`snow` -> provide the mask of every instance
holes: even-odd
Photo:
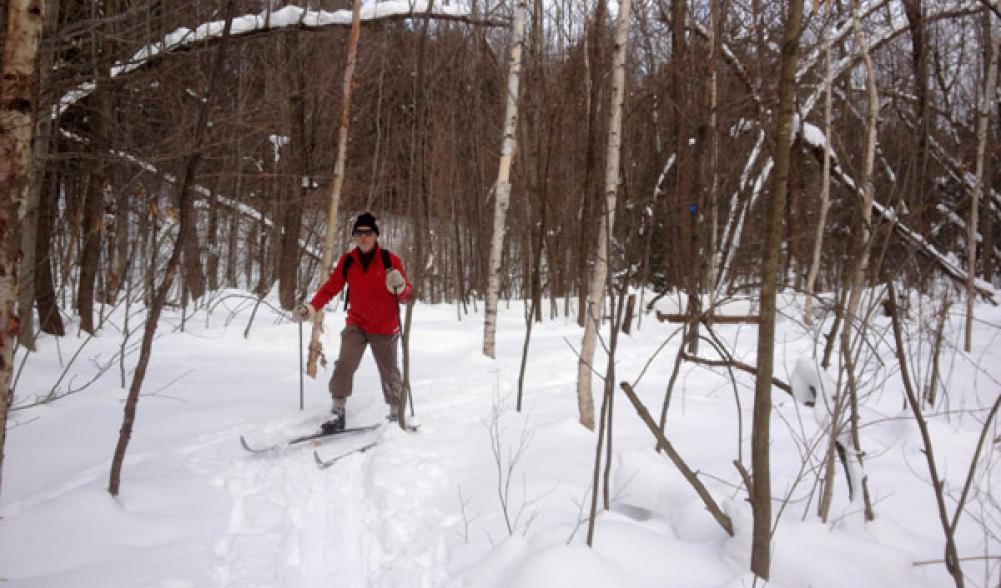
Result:
[[[749,587],[751,513],[733,459],[748,463],[753,377],[737,372],[744,439],[738,439],[732,384],[724,371],[684,364],[672,402],[666,435],[734,522],[735,537],[724,534],[667,456],[653,452],[654,441],[623,396],[616,395],[610,505],[597,519],[593,549],[585,545],[596,435],[577,424],[575,389],[577,357],[566,343],[577,344],[582,334],[573,317],[550,319],[534,328],[522,414],[513,410],[524,329],[522,302],[499,305],[497,360],[480,355],[482,315],[457,316],[454,306],[418,304],[410,350],[418,433],[391,428],[273,454],[253,455],[240,449],[239,434],[261,444],[315,429],[330,408],[325,374],[306,382],[306,410],[298,410],[298,328],[266,306],[259,307],[248,339],[242,335],[253,308],[244,295],[230,290],[186,319],[183,333],[175,310],[163,316],[117,498],[105,492],[125,394],[117,361],[124,318],[120,307],[97,337],[40,338],[18,381],[14,407],[23,407],[59,384],[60,394],[92,378],[100,365],[111,365],[93,384],[50,404],[15,410],[10,418],[0,511],[0,574],[10,587],[278,587],[360,586],[549,587]],[[834,386],[834,374],[816,367],[813,333],[825,333],[833,317],[826,316],[812,332],[787,317],[777,323],[776,376],[791,383],[796,397],[775,391],[772,429],[772,483],[777,513],[771,586],[934,587],[951,584],[943,566],[913,564],[942,558],[943,541],[916,426],[901,407],[901,386],[893,361],[892,338],[873,338],[878,359],[866,367],[862,441],[877,520],[867,524],[848,499],[840,467],[829,524],[818,521],[812,487],[826,425],[803,405],[804,389]],[[928,417],[936,453],[954,508],[985,413],[969,412],[992,404],[1001,375],[1001,347],[996,341],[1001,309],[979,304],[973,354],[961,353],[962,315],[947,324],[943,375],[950,410]],[[960,556],[996,554],[1001,546],[976,520],[998,520],[987,493],[998,468],[997,448],[989,446],[968,512],[957,527]],[[632,382],[676,326],[644,320],[643,329],[619,338],[617,374]],[[348,408],[351,425],[379,422],[384,413],[374,361],[365,357]],[[679,338],[673,338],[634,387],[651,412],[658,415]],[[756,329],[747,325],[717,325],[718,333],[737,360],[754,364]],[[324,344],[329,360],[335,357],[343,312],[328,313]],[[376,439],[380,444],[321,471],[311,453],[327,458]],[[498,471],[509,479],[508,510],[514,533],[509,535],[498,493]],[[801,299],[780,295],[782,317],[798,316]],[[965,572],[984,585],[984,562],[970,562]],[[721,312],[735,315],[753,310],[746,299]],[[925,327],[916,315],[906,324],[913,338]],[[126,372],[138,358],[134,344],[126,350]],[[915,349],[917,365],[926,370],[927,349]],[[873,330],[885,332],[888,318],[873,317]],[[62,378],[65,365],[82,346],[81,354]],[[799,479],[811,443],[813,459]],[[665,297],[660,306],[669,311],[676,297]],[[992,564],[990,583],[998,583],[998,567]]]

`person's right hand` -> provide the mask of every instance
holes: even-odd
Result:
[[[298,303],[292,311],[292,316],[296,321],[301,322],[314,317],[316,312],[312,305],[303,303]]]
[[[395,268],[386,273],[386,286],[389,291],[396,296],[399,296],[404,290],[406,286],[405,280],[401,272]]]

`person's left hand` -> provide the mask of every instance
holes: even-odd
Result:
[[[406,286],[405,280],[401,272],[396,269],[391,269],[386,275],[386,286],[388,290],[396,296],[399,296],[404,290]]]

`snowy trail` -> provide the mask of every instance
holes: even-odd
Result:
[[[439,464],[442,452],[420,442],[420,435],[391,428],[312,446],[295,448],[278,454],[253,455],[234,448],[233,440],[220,449],[220,460],[228,463],[217,482],[232,498],[227,529],[215,544],[215,576],[219,587],[300,587],[433,586],[442,584],[447,553],[444,524],[446,513],[434,505],[450,491],[449,471]],[[312,454],[314,449],[322,455],[335,455],[381,436],[379,445],[369,452],[353,455],[323,471],[316,467]]]
[[[730,383],[724,374],[689,366],[680,375],[678,403],[671,416],[672,441],[690,464],[707,473],[707,482],[742,531],[732,540],[708,517],[690,487],[665,458],[653,452],[649,433],[630,408],[617,404],[610,509],[598,518],[594,550],[583,546],[587,526],[581,523],[593,470],[596,435],[577,424],[575,356],[566,343],[580,335],[575,322],[552,320],[534,330],[522,413],[513,411],[522,345],[522,308],[506,308],[497,361],[478,354],[479,331],[455,320],[453,307],[422,307],[415,335],[411,379],[420,431],[411,434],[389,425],[375,447],[320,471],[308,446],[257,456],[240,448],[239,436],[260,447],[314,430],[330,408],[326,376],[307,382],[304,410],[299,408],[297,331],[279,321],[244,338],[242,329],[211,326],[168,335],[160,342],[125,468],[122,494],[111,498],[106,491],[108,457],[116,441],[125,391],[111,379],[57,403],[15,415],[0,513],[0,584],[29,588],[190,588],[213,587],[534,588],[538,586],[715,588],[749,586],[750,518],[732,463],[737,445]],[[892,382],[866,405],[866,438],[880,518],[863,528],[839,481],[833,509],[840,522],[826,526],[810,517],[809,490],[798,487],[775,538],[773,586],[940,587],[950,580],[942,568],[912,565],[941,554],[941,533],[924,477],[918,432],[899,416],[899,397]],[[996,329],[977,333],[973,365],[962,353],[950,362],[948,398],[953,406],[982,406],[1001,380]],[[774,487],[785,493],[800,476],[801,435],[812,435],[812,419],[797,421],[801,408],[779,394],[774,405]],[[976,417],[930,422],[951,487],[960,487],[982,424]],[[359,370],[349,412],[352,426],[380,422],[384,413],[375,363],[366,358]],[[669,331],[653,323],[623,342],[617,373],[629,378],[643,371]],[[60,370],[52,340],[41,340],[50,348],[30,357],[22,391],[47,390]],[[674,349],[665,348],[636,389],[649,408],[660,404]],[[996,516],[992,504],[973,503],[971,514],[959,527],[962,553],[981,553],[986,545],[975,517]],[[785,322],[781,356],[786,374],[811,348],[796,325]],[[326,459],[371,441],[379,432],[322,441],[315,449]],[[753,357],[754,331],[722,330],[736,357]],[[93,339],[95,356],[117,350],[117,338]],[[987,492],[998,471],[992,460],[977,492]],[[1001,310],[984,308],[984,321],[1001,325]],[[508,502],[499,498],[504,479],[511,486]],[[751,390],[748,378],[737,375],[741,390]],[[327,350],[337,350],[336,333],[331,333]],[[178,372],[194,375],[176,386]]]
[[[335,579],[340,586],[355,586],[364,569],[363,555],[354,539],[360,532],[357,513],[362,505],[355,489],[361,480],[362,461],[352,458],[327,471],[320,472],[313,462],[311,447],[302,447],[279,454],[258,456],[248,454],[237,448],[223,474],[221,484],[232,499],[228,528],[216,544],[216,575],[220,587],[329,586]],[[344,440],[338,444],[325,444],[325,448],[348,446],[350,441]]]

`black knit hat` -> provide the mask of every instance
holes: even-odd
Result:
[[[379,230],[374,216],[368,212],[364,212],[357,216],[352,228],[352,233],[360,227],[367,227],[372,229],[376,235],[379,235]]]

